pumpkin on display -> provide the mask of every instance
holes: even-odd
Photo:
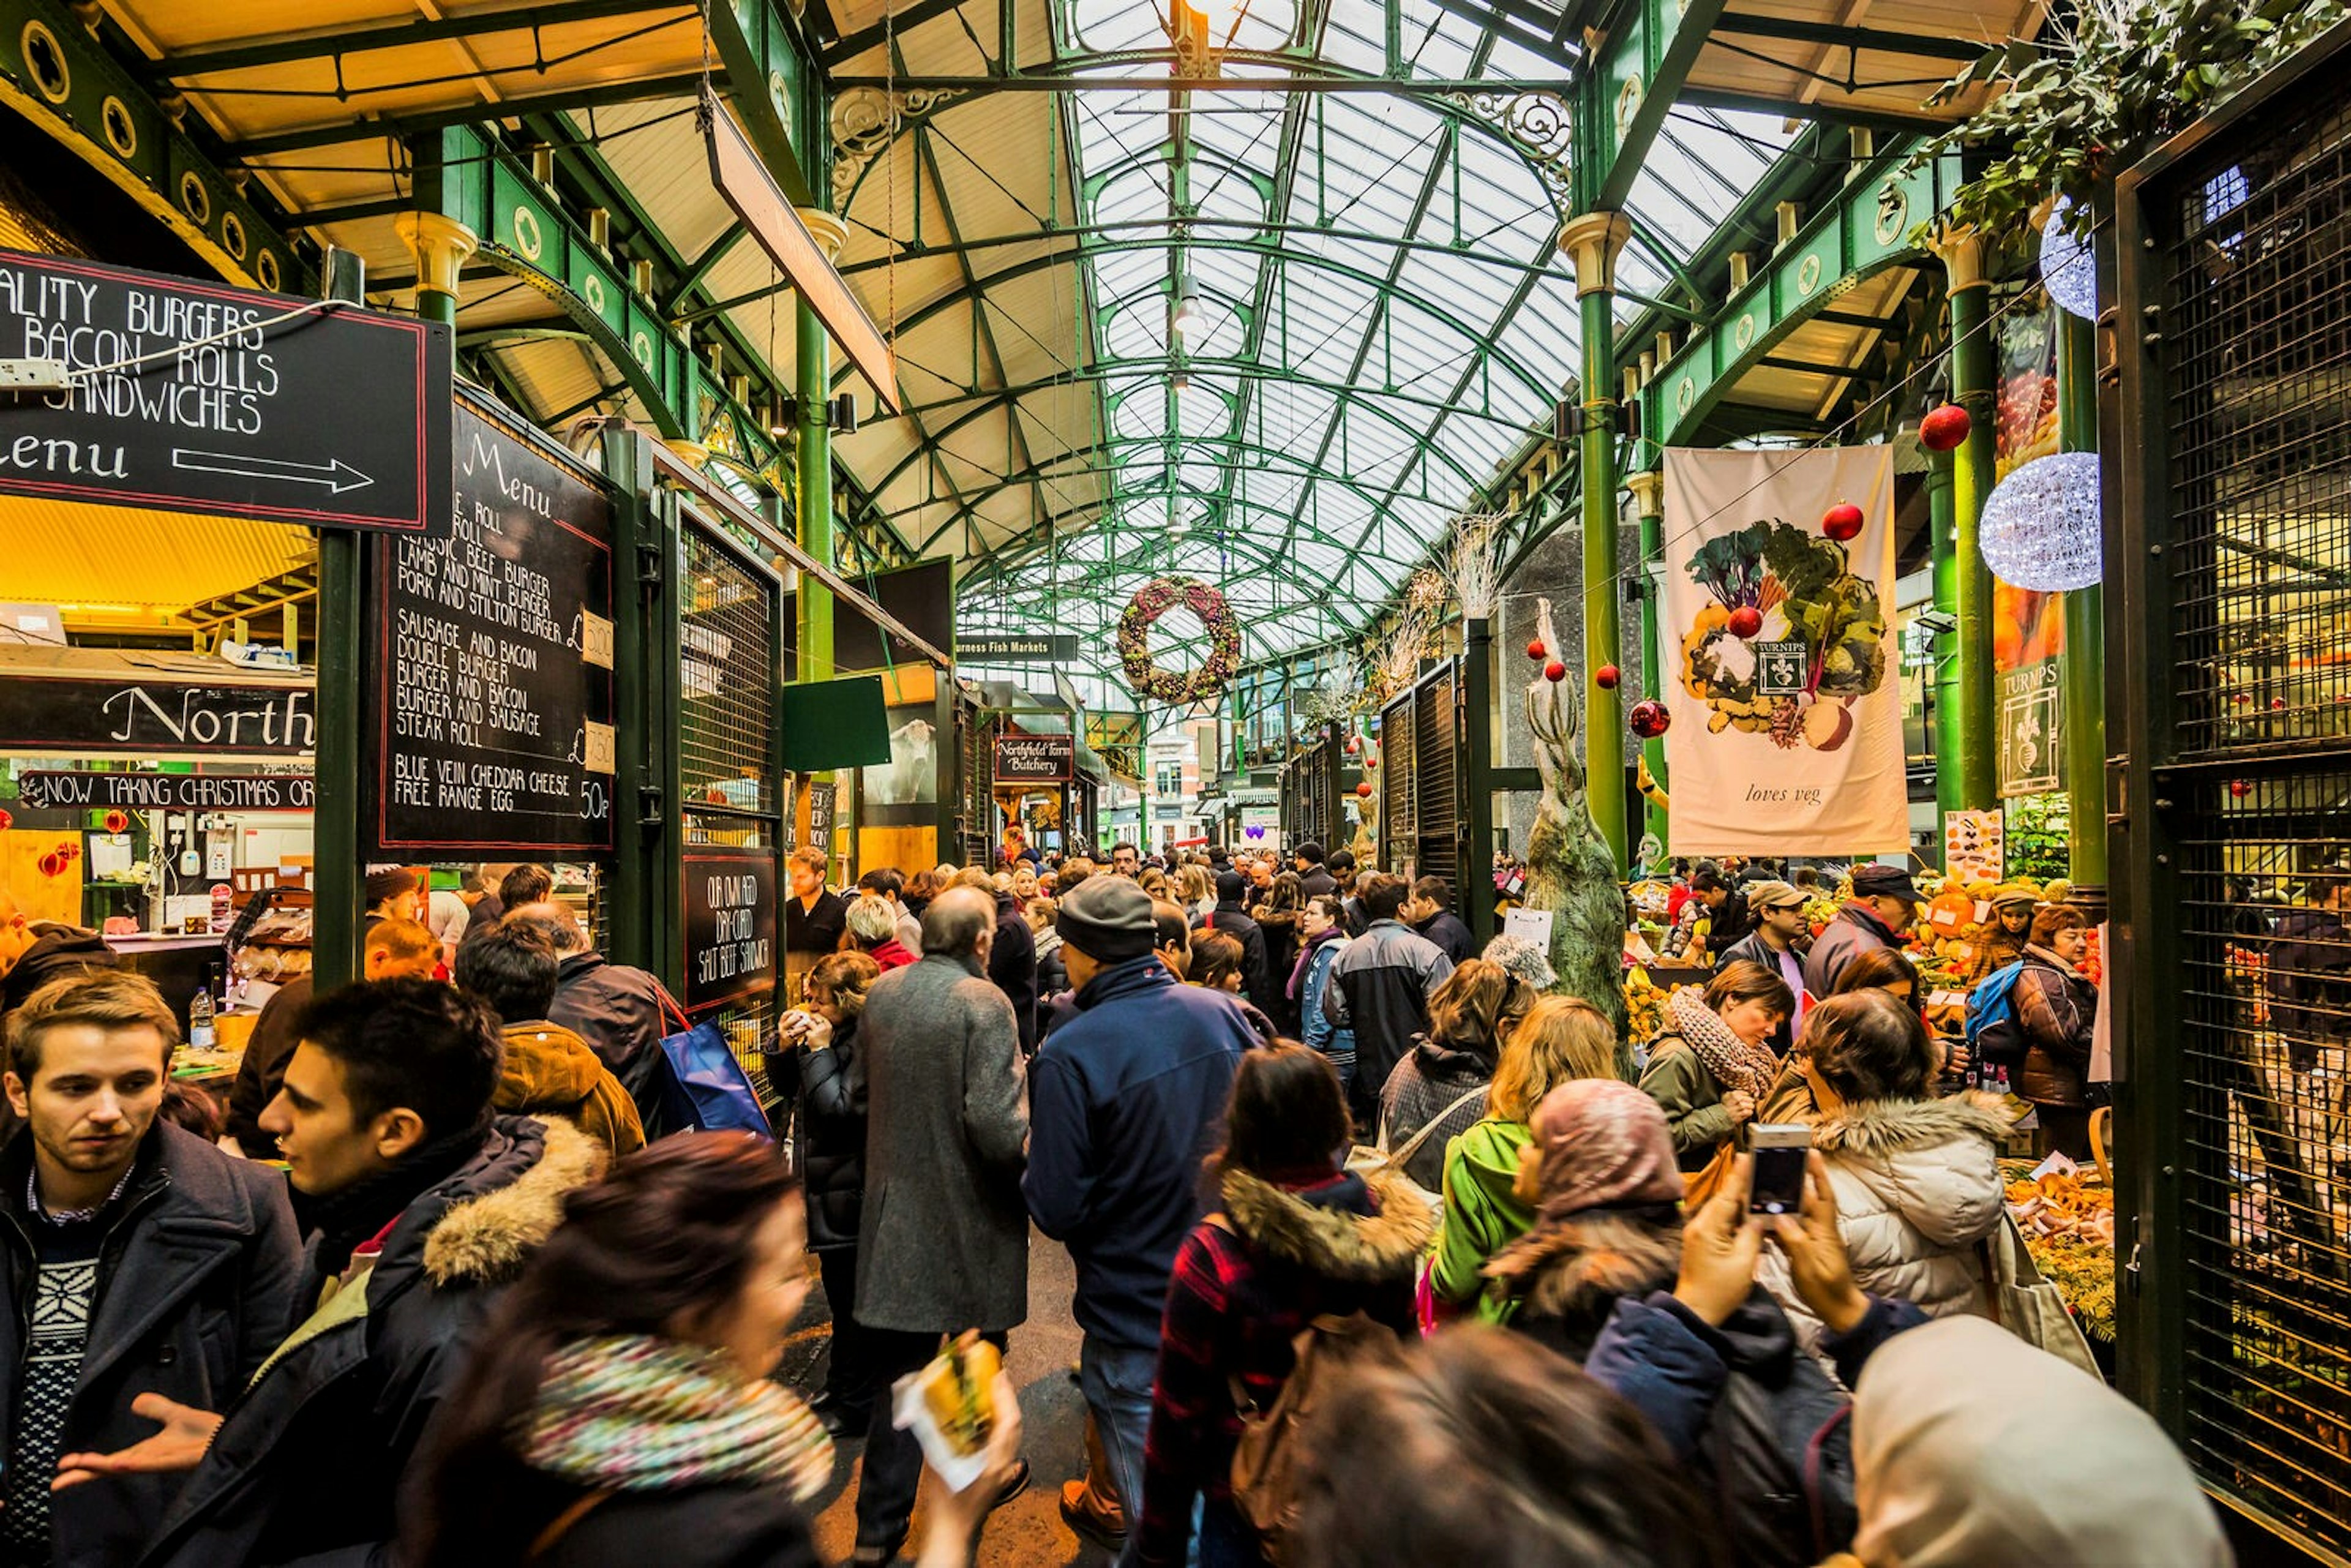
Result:
[[[1670,727],[1672,717],[1663,704],[1653,699],[1641,701],[1632,708],[1628,716],[1628,721],[1634,733],[1643,738],[1656,738],[1665,734]]]
[[[1930,451],[1943,453],[1954,451],[1968,439],[1971,430],[1971,418],[1964,408],[1955,403],[1947,403],[1928,412],[1921,420],[1918,431],[1921,444]]]
[[[1949,888],[1939,894],[1926,906],[1925,918],[1927,926],[1940,936],[1956,936],[1968,926],[1975,923],[1975,899],[1962,889]]]
[[[1865,524],[1865,515],[1859,507],[1849,502],[1843,502],[1829,508],[1823,515],[1822,526],[1824,536],[1833,541],[1847,542],[1858,537]]]

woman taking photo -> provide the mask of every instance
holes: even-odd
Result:
[[[864,953],[837,953],[820,959],[805,979],[806,1006],[782,1016],[775,1046],[761,1058],[770,1092],[795,1107],[800,1170],[804,1179],[808,1249],[815,1253],[834,1323],[826,1385],[812,1405],[829,1433],[862,1432],[876,1389],[865,1337],[850,1314],[855,1297],[856,1250],[862,1209],[866,1115],[851,1097],[851,1071],[857,1056],[857,1029],[868,991],[880,972],[874,958]]]
[[[1618,1040],[1604,1014],[1580,998],[1547,997],[1536,1002],[1509,1038],[1492,1082],[1486,1116],[1452,1141],[1443,1164],[1443,1206],[1437,1246],[1431,1260],[1429,1285],[1438,1300],[1461,1308],[1475,1302],[1480,1321],[1504,1322],[1510,1305],[1507,1293],[1481,1272],[1489,1259],[1524,1233],[1534,1221],[1533,1207],[1518,1190],[1523,1155],[1531,1134],[1529,1124],[1535,1109],[1554,1086],[1580,1079],[1621,1079]]]
[[[2091,1158],[2087,1077],[2098,998],[2095,986],[2075,966],[2086,947],[2086,919],[2078,910],[2052,904],[2036,912],[2016,987],[2014,1007],[2029,1048],[2015,1086],[2019,1096],[2036,1106],[2051,1148],[2078,1161]]]
[[[1193,1228],[1176,1255],[1165,1311],[1148,1439],[1134,1556],[1145,1565],[1186,1563],[1196,1500],[1201,1503],[1198,1568],[1257,1568],[1266,1561],[1255,1531],[1230,1501],[1230,1471],[1243,1418],[1235,1394],[1259,1412],[1271,1407],[1295,1364],[1294,1342],[1317,1317],[1365,1312],[1400,1332],[1410,1329],[1412,1274],[1434,1231],[1431,1216],[1390,1174],[1358,1176],[1341,1168],[1351,1130],[1345,1098],[1328,1060],[1296,1042],[1281,1041],[1243,1056],[1233,1081],[1224,1150],[1208,1166],[1220,1208]]]
[[[1406,1173],[1416,1184],[1433,1193],[1440,1186],[1448,1142],[1484,1116],[1502,1043],[1533,1003],[1531,989],[1496,964],[1473,957],[1457,967],[1428,998],[1429,1028],[1394,1068],[1380,1098],[1381,1148],[1396,1150],[1431,1128],[1406,1163]]]
[[[831,1479],[833,1448],[805,1405],[770,1376],[808,1288],[799,1192],[771,1145],[739,1134],[692,1134],[669,1138],[620,1162],[605,1180],[568,1196],[562,1224],[525,1266],[485,1327],[498,1353],[473,1358],[447,1400],[403,1529],[402,1561],[423,1568],[598,1568],[608,1563],[659,1562],[665,1568],[817,1568],[806,1504]],[[962,1492],[937,1495],[921,1561],[941,1568],[968,1561],[968,1543],[1014,1463],[1020,1427],[1013,1384],[999,1375],[988,1470]]]
[[[1704,1171],[1724,1145],[1735,1141],[1769,1095],[1781,1065],[1768,1044],[1778,1023],[1793,1010],[1793,997],[1784,980],[1759,965],[1737,961],[1725,967],[1702,991],[1687,986],[1674,992],[1667,1004],[1667,1031],[1655,1042],[1638,1086],[1658,1103],[1667,1118],[1678,1163],[1685,1173]]]
[[[1341,899],[1336,894],[1320,894],[1307,901],[1298,915],[1302,945],[1290,974],[1286,990],[1301,1016],[1304,1043],[1326,1056],[1338,1072],[1343,1090],[1351,1085],[1355,1075],[1355,1045],[1352,1029],[1333,1025],[1323,1011],[1323,998],[1333,962],[1347,938]]]

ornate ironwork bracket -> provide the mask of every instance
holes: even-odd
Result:
[[[891,92],[870,87],[856,87],[835,97],[829,116],[833,145],[831,176],[834,208],[845,212],[852,193],[873,159],[884,155],[898,133],[966,94],[960,89],[917,89]]]
[[[1566,99],[1547,91],[1503,89],[1452,92],[1442,95],[1442,100],[1497,131],[1522,154],[1542,183],[1556,196],[1566,199],[1571,193],[1572,112]]]

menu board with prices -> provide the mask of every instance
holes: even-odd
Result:
[[[377,852],[544,852],[609,851],[612,845],[613,700],[611,505],[592,479],[521,429],[485,416],[461,401],[455,408],[455,505],[452,517],[423,535],[384,541],[379,554],[371,643],[381,684],[372,764],[378,803],[373,827]]]

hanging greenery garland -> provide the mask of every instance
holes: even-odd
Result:
[[[1126,677],[1138,696],[1186,706],[1214,696],[1238,672],[1241,650],[1240,630],[1221,592],[1190,577],[1164,577],[1152,580],[1136,593],[1121,617],[1116,644]],[[1209,635],[1209,656],[1199,669],[1184,673],[1160,671],[1154,665],[1149,648],[1149,629],[1166,612],[1179,607],[1192,611]]]

